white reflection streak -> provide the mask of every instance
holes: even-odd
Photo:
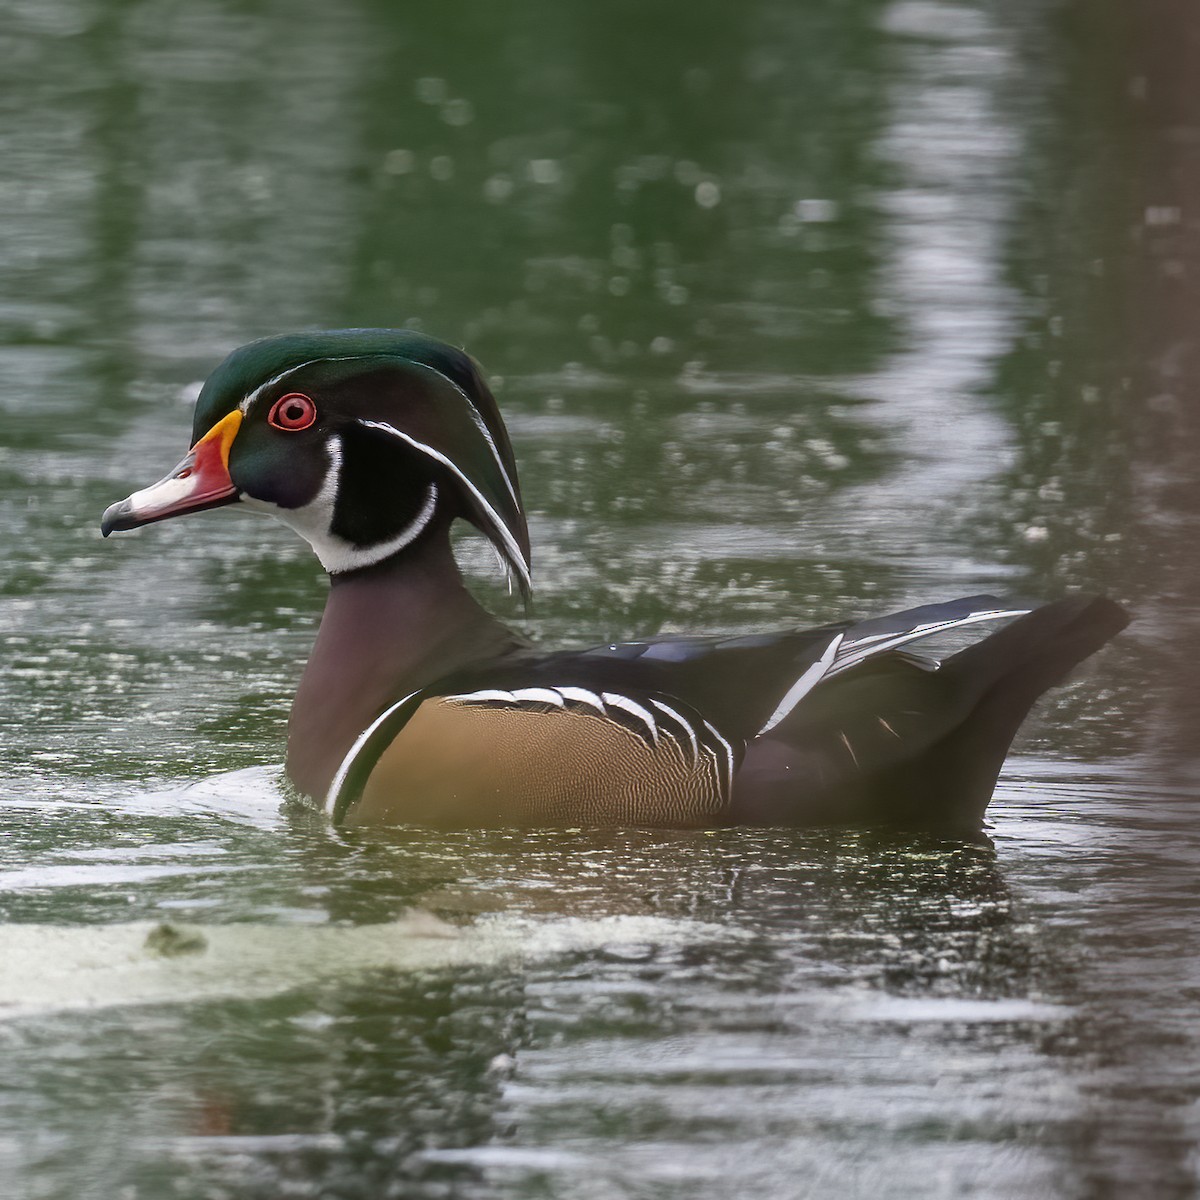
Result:
[[[879,198],[887,247],[877,286],[880,307],[901,329],[905,347],[875,373],[843,382],[850,394],[878,402],[862,410],[858,418],[885,432],[902,465],[885,480],[843,494],[843,501],[857,508],[856,527],[871,540],[896,539],[910,558],[915,536],[943,539],[938,517],[968,512],[977,499],[973,491],[1006,464],[1013,442],[1012,432],[985,394],[996,364],[1014,338],[1017,297],[1003,280],[1003,243],[1011,223],[1012,182],[1019,163],[1020,141],[998,107],[996,93],[1017,70],[1012,51],[985,12],[950,4],[900,0],[884,12],[884,29],[897,37],[896,75],[888,99],[892,122],[877,147],[899,185]]]

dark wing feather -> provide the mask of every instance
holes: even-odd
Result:
[[[733,742],[744,742],[756,736],[798,679],[820,662],[840,633],[839,657],[829,663],[831,676],[914,640],[970,620],[979,613],[1013,611],[1015,606],[985,594],[922,607],[856,624],[847,622],[796,631],[748,635],[703,637],[672,635],[549,654],[522,651],[438,682],[429,694],[445,694],[490,687],[509,690],[532,687],[569,685],[619,693],[635,699],[652,695],[673,697],[702,715]]]
[[[962,830],[977,830],[1016,731],[1038,697],[1125,626],[1129,616],[1113,602],[1084,595],[1042,606],[943,661],[935,672],[903,652],[885,653],[822,683],[764,737],[751,744],[738,777],[732,815],[736,822],[798,824],[874,821]]]

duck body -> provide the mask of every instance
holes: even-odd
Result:
[[[234,352],[209,378],[197,402],[192,449],[170,475],[105,511],[104,534],[197,510],[241,503],[281,518],[310,542],[331,577],[330,597],[289,723],[288,773],[299,790],[324,800],[336,824],[713,826],[738,823],[802,825],[884,823],[965,831],[977,830],[1012,738],[1036,698],[1126,625],[1125,611],[1103,598],[1073,597],[1043,606],[978,596],[813,629],[736,637],[669,636],[567,652],[537,651],[483,610],[465,590],[450,548],[449,525],[464,517],[488,536],[526,596],[530,588],[529,543],[512,450],[497,407],[472,359],[438,341],[403,331],[353,330],[265,339]],[[1005,626],[943,660],[919,654],[921,642],[944,632],[1001,622]]]
[[[338,823],[550,824],[697,827],[732,824],[889,824],[963,831],[978,828],[1012,738],[1036,698],[1126,621],[1119,607],[1099,598],[1079,597],[1025,612],[990,596],[975,596],[854,624],[742,637],[667,637],[546,655],[522,649],[468,667],[389,704],[346,754],[328,792],[330,811]],[[941,662],[901,648],[947,629],[1008,619],[1008,627]]]

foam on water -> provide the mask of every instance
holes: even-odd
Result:
[[[122,799],[121,806],[124,810],[151,815],[162,813],[207,815],[264,828],[273,828],[285,824],[280,810],[287,801],[281,768],[276,766],[257,766],[220,773],[193,781],[187,781]]]
[[[551,958],[559,955],[655,943],[681,944],[715,936],[728,939],[728,931],[700,923],[639,916],[537,921],[504,915],[483,918],[467,928],[450,924],[419,910],[392,922],[353,927],[256,924],[174,926],[143,921],[99,926],[58,926],[10,925],[0,927],[0,1019],[66,1010],[232,998],[262,998],[324,979],[383,969],[406,973]]]
[[[869,999],[855,998],[839,1007],[840,1020],[872,1022],[974,1024],[1063,1021],[1075,1015],[1076,1010],[1068,1005],[1042,1003],[1027,999],[988,999],[873,996]]]

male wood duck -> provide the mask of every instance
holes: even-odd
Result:
[[[195,407],[191,450],[167,477],[111,506],[101,519],[104,536],[186,513],[236,504],[281,518],[311,544],[332,582],[326,607],[290,716],[286,773],[299,791],[324,800],[338,824],[421,822],[445,825],[547,824],[695,827],[743,823],[796,825],[883,823],[977,830],[1012,738],[1035,699],[1127,624],[1125,611],[1104,598],[1076,597],[1037,607],[977,596],[814,629],[738,637],[664,636],[581,651],[538,652],[481,608],[464,588],[448,538],[454,519],[469,520],[490,539],[528,598],[531,552],[513,453],[499,410],[473,359],[449,345],[407,330],[345,330],[266,338],[235,350],[207,379]],[[940,662],[906,648],[936,633],[1005,618],[1005,627]]]

